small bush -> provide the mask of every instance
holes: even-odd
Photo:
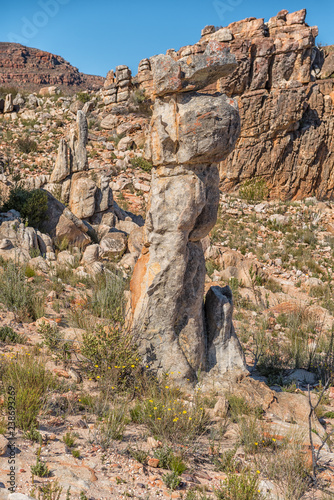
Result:
[[[33,466],[31,466],[31,471],[32,475],[35,475],[39,477],[48,477],[50,473],[50,471],[44,461],[41,461],[39,457],[37,457],[36,464]]]
[[[20,139],[17,140],[17,146],[20,152],[27,154],[28,154],[32,152],[37,152],[38,148],[37,143],[33,140],[32,140],[27,137]]]
[[[240,472],[242,465],[240,461],[235,458],[236,450],[234,447],[234,449],[228,450],[222,453],[219,458],[215,457],[214,463],[216,470],[221,471],[227,473],[233,473]]]
[[[181,481],[178,473],[174,472],[172,472],[162,476],[162,479],[163,481],[169,489],[174,490],[178,487]]]
[[[153,166],[150,162],[146,160],[142,157],[135,157],[130,160],[131,163],[134,168],[140,168],[144,171],[150,173],[153,167]]]
[[[80,451],[75,449],[73,449],[72,452],[72,456],[75,458],[80,458]]]
[[[147,460],[148,457],[148,453],[146,451],[132,448],[133,447],[128,447],[126,451],[131,457],[140,463],[145,464]]]
[[[26,341],[25,337],[21,335],[16,333],[13,329],[7,326],[3,326],[5,327],[0,327],[0,340],[1,342],[12,343],[24,344],[27,342]]]
[[[33,426],[30,430],[26,431],[24,435],[25,439],[28,439],[34,442],[38,442],[41,446],[42,444],[42,436],[38,430],[34,427]]]
[[[77,94],[77,98],[80,102],[85,103],[89,101],[90,101],[90,95],[88,93],[84,92],[78,92]]]
[[[11,209],[14,209],[20,212],[22,218],[27,220],[28,225],[34,227],[39,228],[39,227],[45,219],[48,207],[47,200],[47,196],[46,192],[39,190],[28,191],[19,185],[10,190],[9,196],[3,206],[1,211],[7,211]]]
[[[154,437],[171,442],[192,442],[206,431],[209,424],[209,419],[205,412],[202,402],[197,396],[190,407],[185,401],[181,400],[178,390],[172,387],[161,385],[160,387],[152,383],[147,392],[147,396],[143,400],[139,400],[135,406],[130,410],[132,421],[145,424]]]
[[[256,178],[254,179],[249,179],[243,182],[239,189],[239,193],[240,197],[248,202],[258,201],[262,201],[268,198],[269,192],[265,180],[261,178]]]
[[[16,96],[18,92],[18,90],[16,87],[10,86],[1,86],[0,89],[0,98],[5,98],[7,94],[12,94],[12,95],[13,100]]]

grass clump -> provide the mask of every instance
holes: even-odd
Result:
[[[16,426],[25,432],[29,432],[33,428],[38,428],[38,423],[37,418],[45,403],[49,392],[58,388],[59,384],[53,376],[45,367],[43,361],[27,353],[5,361],[1,368],[0,375],[4,387],[15,387],[16,395]]]
[[[249,179],[243,182],[239,189],[239,194],[241,198],[246,200],[247,202],[262,201],[268,198],[269,192],[267,187],[266,182],[263,178],[252,178],[254,179]]]
[[[0,273],[0,301],[7,309],[15,314],[17,319],[22,321],[27,320],[35,320],[44,315],[44,292],[37,293],[33,289],[33,285],[26,282],[25,270],[14,262],[9,262],[4,265],[2,273]]]
[[[228,474],[227,478],[222,482],[220,487],[214,491],[217,500],[259,500],[263,498],[259,489],[259,479],[256,473],[253,473],[246,469],[244,469],[238,474]]]
[[[74,434],[70,432],[67,432],[63,437],[63,441],[68,448],[72,448],[75,447],[76,443],[76,440]]]
[[[37,143],[33,140],[28,137],[23,137],[25,138],[18,139],[16,144],[20,152],[27,154],[31,153],[32,152],[37,152],[38,148]]]
[[[113,273],[109,273],[102,276],[97,280],[95,282],[93,286],[92,297],[89,304],[92,313],[100,318],[110,319],[114,321],[121,322],[123,321],[125,310],[125,301],[124,296],[125,284],[124,280],[120,275]]]
[[[98,441],[101,447],[105,450],[109,448],[112,440],[116,440],[121,441],[123,438],[126,426],[129,423],[127,407],[124,403],[120,405],[115,407],[107,412],[99,426],[98,431]]]
[[[50,471],[44,461],[40,460],[41,446],[38,450],[37,455],[36,464],[32,466],[31,467],[31,472],[33,476],[35,475],[39,477],[48,477],[50,473]]]

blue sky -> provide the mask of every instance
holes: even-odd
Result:
[[[14,41],[60,55],[83,72],[105,76],[107,72],[120,64],[127,64],[136,75],[139,60],[165,51],[169,48],[177,48],[199,41],[201,29],[206,25],[225,26],[232,22],[249,17],[262,17],[267,20],[283,8],[292,12],[307,7],[307,21],[309,25],[316,25],[320,28],[317,40],[323,44],[334,44],[334,32],[332,26],[334,14],[334,0],[325,0],[318,2],[307,0],[274,0],[268,1],[256,0],[171,0],[163,2],[158,0],[124,0],[93,0],[17,0],[13,2],[5,1],[1,9],[0,41]]]

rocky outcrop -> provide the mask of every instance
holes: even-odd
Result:
[[[204,86],[236,68],[235,60],[226,47],[215,42],[208,45],[204,55],[174,60],[168,56],[157,56],[151,60],[153,75],[153,88],[156,96],[146,149],[146,157],[152,161],[154,166],[151,185],[151,196],[145,225],[143,250],[134,270],[131,285],[132,328],[138,336],[141,354],[150,367],[159,373],[172,372],[179,381],[197,382],[197,371],[213,368],[213,356],[208,357],[208,338],[219,339],[227,345],[233,334],[231,326],[231,314],[227,315],[224,333],[211,331],[213,321],[206,326],[203,311],[204,284],[206,271],[201,241],[215,225],[219,200],[219,175],[216,163],[232,150],[239,133],[239,116],[235,101],[222,94],[212,95],[197,92]],[[245,363],[239,354],[239,368],[243,369]],[[226,371],[231,365],[220,366],[219,373]],[[215,347],[223,349],[218,340]]]
[[[283,10],[266,22],[262,19],[248,18],[217,30],[213,25],[203,28],[201,40],[196,45],[183,47],[179,51],[167,50],[166,68],[170,71],[174,67],[173,84],[177,90],[181,90],[178,74],[184,71],[178,60],[182,58],[203,58],[208,44],[216,42],[229,49],[238,63],[237,67],[227,75],[219,79],[217,83],[205,82],[207,93],[221,92],[238,101],[241,125],[241,132],[235,148],[220,164],[221,187],[226,191],[234,190],[247,179],[262,178],[266,181],[271,198],[296,199],[313,195],[323,199],[332,198],[334,194],[333,141],[334,71],[334,51],[332,46],[319,49],[314,42],[319,29],[305,24],[306,9],[293,13]],[[155,93],[153,68],[155,57],[148,64],[145,59],[140,63],[136,80],[139,86],[151,96]],[[163,71],[159,85],[163,85]],[[183,83],[187,87],[187,76]]]
[[[261,19],[247,19],[228,26],[234,39],[228,43],[240,66],[233,74],[219,82],[218,88],[232,97],[238,96],[241,122],[241,133],[235,149],[221,164],[220,173],[224,189],[229,190],[237,186],[246,179],[261,177],[265,179],[272,197],[289,198],[299,198],[315,194],[319,198],[329,198],[333,196],[334,182],[333,157],[333,100],[334,80],[321,79],[322,55],[315,45],[315,38],[318,33],[317,27],[309,27],[305,22],[306,10],[289,14],[287,11],[282,11],[266,23]],[[216,34],[203,37],[209,39]],[[328,71],[322,76],[329,77]]]
[[[89,219],[98,213],[105,212],[113,208],[113,199],[112,192],[109,186],[111,178],[110,172],[104,171],[99,171],[99,176],[94,172],[88,172],[88,160],[86,147],[88,140],[88,127],[86,115],[81,109],[77,113],[77,119],[76,128],[72,129],[68,141],[61,139],[59,146],[55,167],[51,175],[50,182],[44,188],[54,194],[58,194],[64,204],[68,204],[71,211],[78,219]]]
[[[83,74],[61,57],[47,52],[14,43],[0,42],[0,86],[14,86],[26,91],[39,91],[41,86],[58,86],[60,89],[69,91],[72,89],[74,92],[81,89],[97,90],[104,84],[104,77]]]
[[[118,103],[122,103],[129,100],[130,95],[130,91],[132,87],[132,79],[131,70],[125,65],[121,65],[116,67],[116,73],[112,70],[108,72],[104,87],[101,92],[104,104],[106,105]]]

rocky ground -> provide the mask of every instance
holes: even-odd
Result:
[[[218,223],[204,243],[208,284],[231,285],[234,294],[235,308],[234,313],[235,327],[246,353],[249,370],[256,368],[251,377],[233,386],[233,395],[241,398],[243,408],[235,410],[233,398],[229,407],[223,394],[209,394],[201,403],[210,419],[208,430],[186,446],[175,443],[174,452],[182,454],[188,469],[181,477],[182,485],[174,492],[167,488],[161,476],[169,472],[156,467],[153,459],[157,449],[167,443],[152,441],[152,432],[145,424],[127,423],[121,440],[112,439],[107,449],[101,441],[97,402],[93,409],[79,401],[90,396],[98,399],[101,390],[98,368],[93,374],[83,367],[80,356],[82,337],[95,320],[90,300],[92,282],[76,278],[73,266],[56,273],[57,279],[47,273],[38,272],[25,278],[33,293],[44,297],[37,319],[20,317],[17,311],[9,312],[4,304],[1,316],[1,327],[9,326],[17,334],[27,336],[26,345],[14,345],[6,340],[1,343],[1,354],[16,363],[22,362],[17,353],[39,359],[63,383],[48,399],[46,409],[41,410],[38,419],[42,445],[40,457],[46,462],[51,472],[51,478],[34,478],[35,490],[43,484],[58,481],[64,492],[71,486],[71,498],[79,498],[82,491],[89,498],[153,498],[157,496],[193,498],[191,494],[209,497],[230,474],[229,469],[216,466],[226,450],[235,449],[235,459],[250,467],[253,474],[258,474],[261,498],[287,497],[288,485],[281,491],[262,463],[264,449],[256,451],[259,429],[253,431],[254,443],[240,443],[241,422],[232,412],[254,414],[250,408],[254,402],[262,409],[260,423],[262,435],[274,443],[291,442],[291,436],[300,433],[298,445],[309,459],[307,382],[311,384],[314,402],[319,391],[319,382],[331,373],[333,358],[331,342],[333,315],[332,285],[333,277],[333,205],[311,199],[290,203],[264,201],[256,203],[222,193]],[[27,494],[33,490],[30,467],[34,465],[40,444],[30,440],[19,430],[17,436],[17,490]],[[328,389],[319,411],[320,423],[313,424],[320,437],[332,429],[334,406],[332,389]],[[66,341],[71,342],[71,360],[64,358],[43,332],[43,322],[52,326]],[[330,448],[326,445],[321,454],[322,465],[319,475],[320,485],[330,490],[333,479]],[[71,450],[62,440],[67,432],[74,433],[80,458],[73,457]],[[139,451],[149,457],[143,465],[129,456],[129,448]],[[7,469],[7,458],[4,454],[1,459],[3,475]],[[121,392],[117,401],[128,400],[129,395]],[[184,394],[181,399],[189,404],[193,396]],[[315,444],[319,447],[320,439],[314,433]],[[320,493],[313,498],[323,498]],[[83,381],[77,378],[78,371]]]
[[[158,380],[153,361],[143,363],[127,323],[130,278],[143,246],[143,224],[150,198],[152,164],[145,158],[144,143],[152,112],[151,90],[152,72],[150,60],[143,60],[135,80],[125,65],[109,73],[101,91],[78,92],[70,97],[55,87],[42,88],[35,94],[0,88],[0,206],[12,194],[28,215],[17,213],[17,206],[4,206],[0,218],[0,498],[87,499],[125,498],[248,499],[328,499],[334,497],[334,461],[332,432],[334,424],[334,393],[332,385],[334,358],[333,335],[334,203],[310,197],[297,201],[274,201],[266,175],[242,182],[238,191],[226,193],[221,186],[217,225],[201,242],[206,262],[206,291],[213,286],[229,286],[233,292],[235,330],[242,344],[249,373],[227,378],[222,389],[211,389],[198,371],[196,388],[177,387],[173,370]],[[312,48],[315,31],[304,24],[305,11],[288,15],[284,10],[265,27],[263,20],[248,20],[224,29],[206,28],[202,34],[202,43],[229,41],[242,68],[241,39],[255,31],[261,38],[284,31],[289,41],[297,24],[312,37],[296,50],[298,57]],[[15,387],[16,423],[16,495],[9,495],[7,477],[10,457],[8,411],[11,405],[7,387]],[[197,54],[200,64],[204,47],[198,44],[171,53],[171,69]],[[47,202],[47,218],[33,222],[28,191],[37,189],[38,197],[34,202],[37,216]],[[316,76],[309,56],[305,64],[310,75],[303,84],[311,84]],[[253,97],[267,92],[265,77],[254,91]],[[156,164],[161,160],[151,135],[151,147]],[[166,216],[154,237],[167,233]],[[332,99],[326,98],[326,121],[332,110]],[[161,96],[171,82],[161,78]],[[196,85],[196,71],[184,85]],[[158,137],[167,153],[169,143]],[[206,153],[205,160],[210,165],[214,160]],[[290,120],[282,128],[290,133]],[[307,121],[304,132],[313,128]],[[312,449],[316,466],[312,470]]]

